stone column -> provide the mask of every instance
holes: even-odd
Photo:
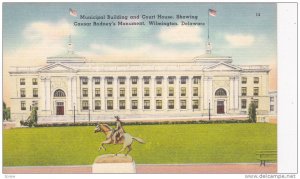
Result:
[[[100,88],[101,104],[101,110],[106,111],[106,98],[105,94],[106,96],[105,81],[105,76],[102,76],[100,79]]]
[[[237,75],[234,80],[234,101],[235,99],[234,106],[235,110],[237,110],[238,112],[239,108],[239,88],[240,90],[239,85],[239,78]]]
[[[46,110],[46,79],[43,75],[40,79],[41,79],[41,89],[39,89],[40,101],[42,102],[38,105],[40,105],[40,109],[43,111],[44,110]]]
[[[204,90],[203,95],[204,109],[208,110],[209,106],[209,100],[211,104],[210,107],[212,111],[214,104],[212,97],[212,77],[204,77],[203,82]]]
[[[117,76],[113,76],[113,109],[114,111],[118,110],[118,93],[119,87],[118,82],[118,78]]]
[[[49,110],[47,111],[51,110],[51,82],[50,77],[46,77],[45,80],[45,110]]]
[[[155,76],[151,76],[150,82],[151,84],[150,92],[151,100],[151,110],[154,111],[156,110],[155,94]]]
[[[189,96],[188,97],[187,103],[185,104],[187,104],[187,108],[188,110],[192,110],[192,104],[193,90],[193,86],[192,88],[193,79],[192,81],[193,76],[188,76],[189,79],[188,80],[189,86],[188,84],[189,88],[188,86],[189,89],[186,89],[189,91],[187,91]]]
[[[180,110],[180,90],[181,92],[180,83],[180,76],[176,76],[175,83],[174,93],[175,97],[174,106],[175,110]]]
[[[130,76],[126,76],[126,80],[125,84],[126,82],[125,94],[126,98],[125,105],[126,110],[130,111],[131,110],[130,105],[130,100],[131,92],[130,94],[131,89],[131,85]]]
[[[71,86],[72,90],[72,102],[71,104],[73,109],[75,104],[75,108],[77,107],[78,109],[77,105],[78,107],[77,102],[77,80],[76,76],[73,76],[71,82],[72,80],[72,88]]]
[[[229,109],[232,110],[234,109],[234,102],[235,104],[234,95],[234,83],[235,77],[230,77],[230,85],[229,96],[229,100],[230,104]]]
[[[162,92],[163,106],[163,110],[166,111],[168,110],[168,97],[167,99],[168,93],[168,76],[163,76],[163,85]]]
[[[73,104],[72,103],[73,99],[72,101],[72,77],[67,77],[67,106],[69,111],[73,110],[72,109]]]
[[[143,110],[143,104],[142,106],[143,102],[143,76],[138,76],[138,110],[141,111]]]
[[[93,111],[94,108],[93,105],[94,107],[93,102],[93,96],[94,92],[93,85],[94,87],[93,81],[93,77],[89,76],[91,77],[88,77],[88,91],[89,105],[89,110],[92,111]]]

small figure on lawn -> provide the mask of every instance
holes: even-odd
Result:
[[[122,124],[120,120],[119,116],[115,116],[116,120],[116,128],[114,133],[113,134],[112,138],[114,142],[114,144],[118,144],[116,143],[122,138],[124,133],[125,133],[125,131],[122,126]]]

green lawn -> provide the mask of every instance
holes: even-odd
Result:
[[[256,150],[277,150],[277,126],[273,124],[260,123],[254,124],[246,124],[188,124],[166,125],[155,125],[125,126],[126,132],[145,140],[147,144],[140,144],[136,142],[133,145],[133,150],[130,154],[138,164],[161,164],[184,163],[228,163],[251,162],[257,162],[255,154]],[[4,130],[3,145],[3,166],[32,166],[67,165],[91,165],[96,156],[106,153],[114,153],[120,149],[121,145],[108,146],[106,152],[102,151],[98,152],[98,148],[101,141],[105,138],[103,134],[93,132],[94,127],[86,126],[82,127],[60,127],[38,128],[28,128]]]

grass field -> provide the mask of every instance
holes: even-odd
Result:
[[[137,164],[157,164],[188,163],[240,163],[257,162],[255,154],[256,150],[276,150],[277,146],[277,126],[273,124],[260,123],[254,124],[244,123],[246,124],[199,124],[153,125],[125,126],[126,132],[144,139],[147,144],[140,144],[136,142],[133,145],[133,150],[130,154],[134,159]],[[17,129],[3,130],[3,166],[38,166],[61,165],[91,165],[96,156],[107,153],[113,153],[121,149],[120,145],[108,146],[106,152],[102,151],[98,152],[99,143],[105,139],[103,134],[93,132],[94,127],[86,126],[80,127],[61,127],[39,128],[21,128]]]

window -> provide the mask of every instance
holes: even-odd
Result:
[[[26,110],[26,102],[25,101],[21,101],[21,110]]]
[[[150,77],[149,76],[145,76],[143,77],[144,81],[144,84],[149,84],[150,82]]]
[[[144,88],[144,96],[149,96],[150,92],[149,88],[147,87],[148,88]]]
[[[125,109],[125,100],[120,100],[119,103],[119,109],[122,109],[120,110]]]
[[[174,100],[168,100],[168,109],[174,109]]]
[[[189,77],[185,76],[182,76],[180,82],[182,84],[186,84],[187,78]]]
[[[132,96],[137,96],[137,88],[132,88]]]
[[[106,77],[107,81],[107,84],[110,85],[113,83],[113,77]]]
[[[253,102],[255,105],[257,109],[259,105],[259,101],[258,100],[254,100]]]
[[[132,84],[137,84],[138,78],[137,76],[133,76],[132,78],[131,76]]]
[[[100,83],[100,77],[95,77],[94,79],[95,85],[99,85]]]
[[[180,108],[182,109],[186,109],[186,100],[180,100]]]
[[[193,84],[199,84],[201,77],[199,76],[194,76],[193,79]]]
[[[192,105],[193,109],[199,109],[199,100],[193,100],[192,103],[193,107]]]
[[[270,111],[272,111],[273,113],[274,109],[274,105],[270,105]]]
[[[259,82],[259,77],[254,77],[254,84],[258,84]]]
[[[194,87],[193,90],[193,96],[198,96],[198,87]]]
[[[258,87],[254,87],[253,94],[254,96],[258,96],[259,94],[259,88]]]
[[[156,88],[156,96],[162,96],[162,88]]]
[[[107,88],[107,95],[108,97],[112,97],[113,95],[113,89],[111,88]]]
[[[242,96],[247,96],[247,88],[246,87],[242,87],[241,91],[242,95],[241,93]]]
[[[38,101],[32,101],[32,109],[34,109],[38,110]]]
[[[156,100],[156,109],[162,109],[162,100]]]
[[[95,88],[95,97],[100,97],[100,88]]]
[[[270,97],[270,102],[274,102],[274,97]]]
[[[33,97],[38,97],[38,88],[33,88]]]
[[[120,88],[120,97],[124,97],[125,95],[125,88]]]
[[[21,97],[26,97],[26,93],[25,88],[22,88],[20,89]]]
[[[54,92],[54,97],[65,97],[65,94],[63,90],[59,89]]]
[[[246,99],[242,99],[241,102],[241,107],[242,109],[246,109],[247,107],[247,100]]]
[[[33,77],[32,82],[33,85],[37,85],[38,84],[37,79],[38,78],[34,78]]]
[[[181,87],[181,96],[186,96],[186,88],[185,87]]]
[[[169,76],[168,78],[169,84],[174,84],[175,77],[173,76]]]
[[[169,96],[174,96],[174,88],[173,87],[169,87]]]
[[[113,100],[107,100],[107,110],[113,110]]]
[[[226,96],[227,95],[226,91],[222,88],[220,88],[215,92],[215,96]]]
[[[158,76],[157,78],[156,76],[156,84],[162,84],[162,81],[163,77],[162,76]]]
[[[83,88],[82,91],[82,96],[84,97],[88,97],[88,88]]]
[[[138,107],[138,101],[136,100],[132,100],[132,109],[137,109]]]
[[[101,101],[99,100],[95,100],[95,110],[101,110]]]
[[[87,77],[83,77],[81,78],[82,84],[83,85],[87,85],[88,83],[88,78]]]
[[[246,77],[242,77],[242,81],[241,79],[242,83],[242,84],[246,84],[247,82],[247,78]]]
[[[82,103],[82,110],[88,110],[89,108],[89,104],[88,100],[83,100]]]
[[[126,77],[125,79],[125,77],[119,77],[119,84],[125,84]]]
[[[20,85],[25,85],[25,78],[21,78],[20,81]]]
[[[150,100],[144,100],[144,109],[150,109]]]

